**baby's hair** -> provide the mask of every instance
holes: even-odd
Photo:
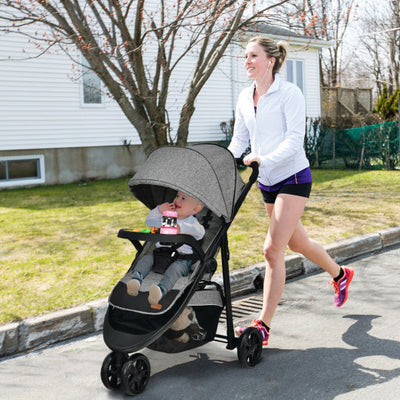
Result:
[[[286,42],[282,41],[275,42],[274,40],[268,37],[256,36],[249,40],[249,43],[254,42],[262,46],[268,57],[275,57],[276,61],[273,68],[273,73],[278,73],[282,66],[287,56],[288,52],[288,45]]]

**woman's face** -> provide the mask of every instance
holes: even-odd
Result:
[[[262,46],[254,42],[250,42],[246,47],[245,56],[245,68],[247,72],[248,77],[255,80],[263,78],[265,76],[267,69],[272,70],[272,61],[267,55]]]

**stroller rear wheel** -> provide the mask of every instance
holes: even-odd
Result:
[[[116,389],[120,388],[122,382],[121,377],[121,370],[124,363],[128,360],[128,356],[126,354],[114,352],[110,352],[105,358],[102,365],[101,370],[101,379],[105,387],[109,389]]]
[[[239,338],[239,344],[237,349],[238,357],[240,363],[242,367],[253,367],[260,361],[262,352],[262,338],[260,332],[254,327],[247,327]]]
[[[125,393],[129,395],[135,395],[141,393],[145,388],[150,378],[150,363],[147,357],[142,354],[138,353],[131,356],[124,364],[122,368],[121,375],[122,383]]]

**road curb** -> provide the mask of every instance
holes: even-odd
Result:
[[[35,317],[29,318],[23,321],[0,326],[0,357],[45,348],[52,344],[74,338],[78,336],[96,332],[102,330],[104,316],[108,306],[108,299],[104,298],[84,305]],[[358,236],[333,243],[324,247],[337,263],[342,263],[354,257],[381,251],[387,248],[400,244],[400,225],[374,233]],[[233,297],[249,293],[261,289],[264,276],[264,262],[259,263],[231,272],[231,289]],[[288,255],[285,259],[286,265],[287,279],[314,272],[319,268],[302,256],[296,255]],[[219,283],[223,283],[221,274],[215,274],[214,280]]]

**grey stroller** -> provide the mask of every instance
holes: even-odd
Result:
[[[126,394],[135,395],[144,390],[150,378],[150,364],[148,358],[137,351],[145,347],[167,353],[176,353],[200,346],[213,340],[227,343],[227,349],[237,349],[240,364],[245,367],[253,366],[261,360],[262,338],[257,329],[249,326],[238,339],[234,334],[229,273],[229,252],[227,231],[251,187],[258,177],[258,165],[254,162],[248,183],[244,183],[237,171],[237,162],[228,150],[218,145],[202,144],[189,147],[165,146],[153,151],[129,183],[129,187],[134,196],[150,209],[161,203],[173,200],[178,189],[205,204],[203,210],[196,216],[207,232],[199,243],[191,235],[150,233],[121,228],[118,237],[129,240],[136,249],[136,255],[127,273],[115,286],[109,298],[109,304],[104,322],[103,335],[105,343],[113,351],[104,359],[101,369],[101,380],[108,389],[118,389],[122,387]],[[147,299],[149,287],[161,278],[157,273],[151,272],[144,280],[138,296],[128,296],[126,288],[127,279],[140,257],[153,251],[156,242],[191,245],[196,256],[188,276],[180,278],[171,291],[161,299],[159,309],[150,307]],[[211,280],[217,268],[216,258],[220,250],[221,254],[223,286]],[[217,334],[218,321],[225,306],[227,335]],[[174,324],[184,317],[191,322],[183,331],[174,331]],[[177,340],[185,333],[185,341]]]

